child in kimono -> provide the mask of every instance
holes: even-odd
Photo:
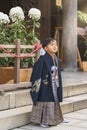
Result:
[[[46,53],[45,54],[40,56],[40,57],[36,63],[34,64],[33,71],[31,77],[32,86],[31,91],[30,93],[33,101],[33,107],[32,109],[30,121],[34,123],[39,123],[41,127],[47,127],[51,126],[56,125],[64,121],[62,113],[59,102],[62,102],[62,83],[60,69],[59,64],[59,60],[56,56],[55,54],[58,50],[57,41],[51,38],[47,38],[42,44],[42,46]]]

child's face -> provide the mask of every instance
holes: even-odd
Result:
[[[44,49],[49,53],[54,54],[58,51],[58,46],[56,40],[51,41]]]

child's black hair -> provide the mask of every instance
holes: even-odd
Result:
[[[43,41],[42,42],[42,46],[43,48],[47,46],[49,44],[51,44],[49,43],[55,40],[53,38],[49,38]]]

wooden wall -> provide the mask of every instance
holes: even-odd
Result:
[[[4,13],[8,14],[10,9],[12,5],[12,1],[11,0],[9,1],[4,0],[0,0],[0,12],[4,12]]]

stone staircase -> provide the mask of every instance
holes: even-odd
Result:
[[[30,89],[26,89],[24,90],[9,92],[5,93],[5,95],[4,96],[0,96],[0,130],[6,130],[21,126],[29,123],[29,118],[32,107],[32,102],[31,98],[29,94]],[[61,102],[61,106],[63,113],[67,113],[82,109],[87,107],[87,83],[78,83],[80,84],[76,83],[78,84],[68,85],[64,86],[63,89],[63,95],[64,99],[62,103]]]
[[[67,113],[82,109],[86,108],[87,106],[87,83],[76,83],[78,84],[74,83],[76,84],[65,86],[63,88],[63,95],[64,99],[62,103],[61,102],[61,106],[63,113]]]

